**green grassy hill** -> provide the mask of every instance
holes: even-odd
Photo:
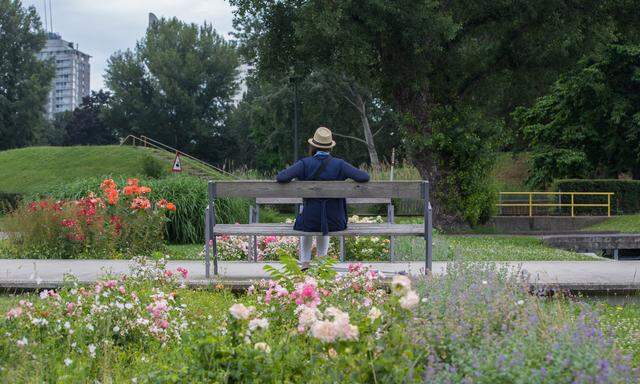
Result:
[[[28,194],[44,192],[53,186],[87,177],[118,176],[135,177],[143,174],[142,160],[147,156],[152,155],[161,161],[166,167],[168,173],[171,168],[173,158],[172,154],[146,148],[126,146],[77,146],[75,147],[31,147],[4,151],[0,151],[0,191]],[[213,173],[197,165],[193,162],[183,158],[183,169],[185,173],[202,176]]]

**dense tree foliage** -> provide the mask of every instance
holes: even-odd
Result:
[[[65,137],[63,145],[105,145],[117,143],[118,139],[115,130],[108,126],[104,121],[104,114],[109,107],[111,96],[110,92],[100,91],[96,92],[92,92],[90,96],[84,97],[82,104],[71,113],[69,118],[64,125]]]
[[[440,221],[464,219],[473,223],[488,217],[492,205],[488,171],[503,121],[514,106],[524,104],[543,93],[561,72],[573,66],[578,58],[609,37],[610,32],[599,1],[556,0],[552,1],[423,1],[405,0],[389,2],[375,0],[330,2],[325,0],[300,1],[232,0],[236,7],[235,20],[244,53],[261,73],[273,76],[293,73],[302,76],[322,66],[351,76],[360,83],[373,86],[400,117],[407,146],[413,162],[425,178],[431,181],[436,201],[436,213]]]
[[[529,109],[520,108],[514,114],[532,145],[532,172],[529,179],[530,184],[537,187],[547,186],[555,178],[615,178],[624,173],[632,175],[634,179],[640,179],[640,45],[611,45],[599,59],[584,61],[579,69],[560,78],[554,85],[550,93],[540,99]]]
[[[105,82],[114,94],[107,115],[109,125],[118,129],[119,134],[124,137],[128,134],[145,135],[185,151],[189,151],[206,159],[216,158],[216,147],[210,146],[220,134],[237,88],[237,69],[239,64],[235,48],[216,33],[212,26],[206,23],[202,26],[187,24],[174,18],[168,20],[162,19],[150,25],[144,38],[136,44],[135,49],[116,53],[109,59]]]
[[[236,155],[231,157],[238,163],[265,171],[281,168],[293,161],[292,108],[293,92],[292,87],[288,78],[270,81],[251,76],[247,80],[247,91],[243,99],[234,110],[229,121],[228,134],[239,148]],[[339,89],[322,74],[313,74],[300,81],[298,86],[300,103],[299,146],[304,156],[307,146],[307,139],[312,136],[316,128],[323,125],[331,128],[339,145],[334,150],[335,155],[346,159],[355,164],[369,163],[370,158],[363,134],[363,127],[360,113],[345,96],[346,89]],[[382,158],[389,160],[392,147],[400,147],[400,137],[394,116],[389,109],[372,99],[367,99],[366,111],[372,132],[375,136],[376,148]]]
[[[53,68],[50,63],[38,60],[36,54],[44,47],[45,37],[39,18],[34,7],[23,8],[20,0],[0,0],[0,150],[28,145],[34,140],[35,134],[44,124],[44,108],[53,75]]]

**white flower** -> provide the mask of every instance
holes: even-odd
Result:
[[[263,342],[256,342],[254,346],[255,349],[260,350],[266,353],[270,353],[271,350],[269,345],[267,343]]]
[[[304,305],[298,307],[298,319],[299,323],[298,324],[299,328],[304,329],[308,328],[314,324],[318,319],[319,312],[316,308],[312,308]]]
[[[414,307],[419,303],[420,299],[418,295],[413,291],[408,291],[400,300],[400,306],[405,309],[410,309]]]
[[[68,330],[69,328],[70,330],[71,326],[69,322],[70,321],[66,321],[64,324],[64,328]]]
[[[247,307],[241,303],[237,303],[232,305],[229,309],[229,311],[234,318],[239,319],[245,320],[248,319],[251,314],[255,309],[254,307]]]
[[[519,305],[519,306],[524,304],[524,300],[519,300],[515,303],[518,305]]]
[[[488,283],[486,280],[482,280],[482,284],[485,285],[489,284]]]
[[[411,281],[407,276],[403,275],[395,275],[392,280],[392,288],[394,292],[398,295],[402,295],[404,294],[411,289]]]
[[[89,354],[91,358],[95,358],[96,356],[96,346],[93,344],[89,344],[88,347]]]
[[[367,316],[372,322],[379,318],[381,315],[382,314],[380,310],[376,307],[372,307],[369,312]]]
[[[130,303],[129,302],[125,303],[124,307],[127,309],[132,309],[133,307],[134,306]]]
[[[257,318],[249,321],[248,328],[252,331],[259,328],[262,329],[267,329],[269,323],[267,319],[261,318]]]
[[[113,327],[113,331],[114,333],[118,333],[120,331],[120,327],[116,325],[116,326]]]
[[[70,366],[72,363],[73,362],[70,358],[66,358],[64,361],[64,363],[66,366]]]
[[[86,326],[86,329],[90,331],[93,331],[94,330],[94,326],[92,324],[88,323]]]
[[[311,332],[312,336],[318,339],[323,342],[331,342],[335,341],[338,336],[338,330],[334,322],[325,320],[316,321],[311,328]]]
[[[24,337],[21,339],[16,341],[17,346],[22,347],[28,345],[28,341],[26,337]]]

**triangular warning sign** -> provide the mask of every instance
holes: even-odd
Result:
[[[181,172],[182,170],[181,166],[181,162],[179,154],[177,151],[175,159],[173,163],[172,171],[175,172]]]

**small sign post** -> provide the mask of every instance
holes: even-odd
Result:
[[[174,161],[173,163],[172,172],[182,172],[181,162],[179,152],[176,152],[176,156]]]

